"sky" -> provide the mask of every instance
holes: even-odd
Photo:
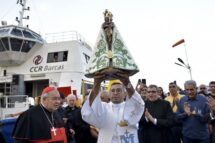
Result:
[[[147,84],[156,84],[163,87],[167,91],[168,87],[168,83],[176,80],[178,85],[182,87],[185,81],[190,79],[189,71],[185,68],[173,63],[178,62],[177,58],[181,58],[185,63],[190,65],[192,70],[192,79],[196,80],[198,84],[206,84],[215,79],[215,59],[214,55],[215,51],[215,1],[213,0],[27,0],[31,10],[25,14],[30,16],[30,20],[25,23],[33,30],[39,33],[44,37],[48,33],[71,31],[75,30],[81,34],[90,44],[93,48],[103,21],[103,13],[106,8],[113,13],[113,21],[117,27],[125,43],[139,68],[140,72],[130,77],[131,81],[135,85],[138,79],[146,79]],[[20,6],[16,4],[17,0],[0,0],[0,20],[6,20],[8,24],[17,24],[15,18],[18,14]],[[172,49],[172,45],[182,39],[186,42]]]

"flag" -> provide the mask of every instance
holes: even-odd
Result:
[[[179,41],[172,45],[172,47],[175,47],[185,42],[185,41],[186,40],[183,39],[179,40]]]

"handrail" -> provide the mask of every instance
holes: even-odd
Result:
[[[28,96],[26,95],[8,95],[10,96],[3,95],[5,96],[0,96],[0,119],[2,119],[10,117],[12,117],[7,115],[17,114],[15,113],[20,113],[28,109],[29,108],[29,104],[30,104],[28,100]]]

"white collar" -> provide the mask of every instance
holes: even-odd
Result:
[[[115,104],[111,102],[109,103],[111,103],[113,107],[116,107],[114,108],[120,107],[124,105],[124,102],[118,103],[119,104]]]

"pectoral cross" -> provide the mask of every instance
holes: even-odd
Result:
[[[56,137],[56,128],[52,127],[51,131],[53,132]]]

